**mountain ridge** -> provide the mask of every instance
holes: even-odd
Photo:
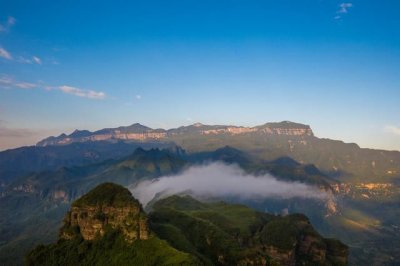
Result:
[[[265,123],[265,124],[252,127],[237,126],[231,125],[205,125],[200,123],[196,123],[188,126],[182,126],[177,128],[167,129],[153,129],[139,123],[135,123],[129,126],[123,126],[115,128],[105,128],[92,132],[85,130],[76,130],[72,133],[68,135],[64,133],[56,137],[52,136],[39,141],[36,145],[38,146],[59,145],[69,144],[75,142],[80,142],[106,140],[137,140],[141,141],[152,140],[160,140],[167,139],[174,136],[190,133],[204,135],[217,135],[222,134],[237,135],[255,133],[270,135],[306,136],[315,136],[310,126],[303,124],[287,121],[283,121],[281,122]]]

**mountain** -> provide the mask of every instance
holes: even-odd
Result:
[[[174,145],[170,143],[150,142],[145,143],[131,142],[128,143],[120,141],[113,142],[105,141],[98,141],[94,142],[72,143],[70,145],[54,146],[45,146],[47,147],[36,146],[24,147],[0,152],[0,193],[2,188],[16,178],[25,175],[35,172],[49,170],[55,170],[61,167],[80,166],[104,161],[110,159],[119,159],[132,153],[136,148],[141,147],[146,149],[155,148],[172,148]]]
[[[0,195],[0,264],[8,265],[12,262],[17,262],[23,253],[37,243],[48,243],[55,240],[57,224],[61,222],[63,214],[74,200],[99,184],[105,182],[114,182],[125,186],[132,185],[144,179],[152,180],[162,176],[177,174],[191,165],[203,164],[207,161],[222,161],[226,163],[234,163],[240,165],[250,173],[263,173],[269,171],[275,172],[277,177],[282,180],[307,182],[318,187],[333,191],[331,184],[336,182],[323,175],[307,175],[306,166],[298,164],[285,166],[278,165],[274,162],[265,162],[256,160],[242,151],[229,147],[225,147],[212,152],[193,154],[187,154],[177,146],[166,149],[152,149],[146,150],[139,148],[129,155],[117,160],[111,159],[98,163],[80,166],[62,167],[56,170],[39,172],[19,177],[5,187]],[[322,203],[311,209],[318,209],[324,216],[327,211]],[[310,206],[310,202],[304,205]]]
[[[78,142],[96,141],[103,140],[123,140],[134,141],[163,140],[171,137],[188,134],[213,135],[225,134],[232,135],[240,135],[250,133],[255,133],[269,135],[277,135],[300,136],[302,135],[313,136],[313,133],[309,126],[287,121],[279,123],[267,123],[261,126],[251,127],[225,126],[221,125],[213,126],[204,125],[199,123],[192,125],[168,130],[160,129],[152,129],[137,123],[127,127],[109,128],[100,130],[93,132],[76,130],[72,134],[68,135],[62,134],[57,137],[49,137],[37,143],[37,146],[62,145]]]
[[[148,225],[148,219],[140,204],[126,188],[112,183],[105,183],[98,186],[77,200],[73,202],[71,209],[65,216],[64,223],[60,231],[60,236],[57,243],[45,246],[41,245],[29,253],[26,260],[26,265],[156,265],[196,265],[197,261],[194,257],[173,248],[150,232]]]
[[[7,158],[0,168],[0,173],[10,165],[10,169],[20,171],[18,164],[24,174],[13,173],[7,182],[3,182],[0,188],[0,264],[12,265],[19,260],[24,252],[38,243],[48,243],[55,240],[56,233],[54,228],[62,221],[62,216],[74,200],[102,182],[113,182],[123,185],[132,185],[145,179],[154,180],[162,176],[179,174],[192,165],[201,165],[216,161],[221,161],[227,164],[236,164],[248,174],[256,176],[271,174],[283,181],[305,183],[328,193],[330,201],[324,202],[301,199],[280,199],[246,200],[234,197],[222,199],[234,203],[245,204],[262,212],[267,211],[275,214],[286,213],[304,213],[316,229],[324,236],[338,238],[350,247],[349,264],[354,265],[366,264],[379,265],[397,265],[400,261],[400,236],[398,216],[400,215],[400,177],[396,169],[399,168],[399,152],[362,149],[355,144],[348,144],[338,141],[321,139],[307,133],[300,135],[294,131],[289,135],[281,133],[272,134],[249,132],[241,134],[221,133],[203,133],[208,130],[219,130],[225,126],[210,126],[198,124],[169,131],[171,135],[166,139],[136,141],[115,139],[99,141],[74,142],[69,144],[28,147],[3,152]],[[105,147],[100,151],[103,155],[92,161],[74,161],[74,149],[77,149],[77,159],[82,158],[78,150],[92,146]],[[45,154],[56,149],[56,158],[68,158],[59,161],[48,169]],[[268,126],[282,129],[285,125],[288,129],[299,128],[307,131],[307,126],[302,127],[295,123],[285,122]],[[27,171],[26,163],[40,166],[36,170]],[[141,147],[134,156],[133,147]],[[15,153],[20,155],[13,157],[7,155]],[[77,131],[77,135],[89,135]],[[150,149],[158,147],[168,148],[166,149]],[[29,150],[36,153],[24,153]]]
[[[27,256],[27,265],[69,265],[74,264],[85,265],[89,264],[128,265],[308,265],[347,265],[348,248],[338,240],[324,239],[314,230],[307,218],[303,215],[292,215],[281,217],[255,211],[244,206],[227,204],[222,202],[214,203],[202,203],[188,196],[182,197],[174,196],[156,202],[149,216],[144,213],[140,205],[124,187],[110,183],[106,183],[98,186],[74,202],[64,220],[64,224],[60,231],[60,238],[57,243],[35,248]]]
[[[287,121],[276,123],[267,123],[259,126],[249,127],[218,125],[205,125],[198,123],[169,130],[159,129],[153,129],[139,124],[111,129],[104,129],[93,132],[81,134],[62,135],[45,139],[39,142],[36,146],[64,145],[72,143],[80,143],[100,141],[109,141],[114,142],[118,140],[126,142],[137,141],[144,143],[151,142],[172,142],[191,153],[210,151],[227,146],[233,147],[265,160],[273,160],[283,157],[289,157],[301,163],[314,165],[325,173],[333,177],[350,182],[392,182],[400,177],[400,152],[368,149],[364,149],[353,143],[345,143],[341,141],[319,138],[315,136],[310,126]]]
[[[62,220],[62,216],[69,207],[71,202],[99,184],[105,182],[113,182],[125,185],[131,185],[144,179],[152,179],[164,175],[177,173],[187,163],[180,157],[182,152],[178,149],[167,149],[163,150],[153,149],[146,151],[140,148],[130,155],[118,160],[108,160],[98,163],[82,166],[62,167],[57,170],[33,173],[16,179],[4,188],[0,195],[0,265],[20,265],[24,253],[38,243],[48,243],[55,240],[57,226]]]

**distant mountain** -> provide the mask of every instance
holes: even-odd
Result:
[[[152,129],[137,123],[130,126],[124,127],[102,129],[94,132],[76,130],[72,134],[68,135],[62,134],[57,137],[49,137],[37,143],[37,146],[62,145],[78,142],[96,141],[103,140],[122,140],[133,141],[164,140],[176,136],[188,134],[213,135],[227,134],[230,135],[239,135],[251,133],[255,133],[269,135],[277,135],[300,136],[302,135],[313,136],[313,133],[309,126],[287,121],[277,123],[268,123],[261,126],[251,127],[226,126],[222,125],[211,126],[198,123],[188,126],[168,130],[160,129]]]
[[[104,161],[110,159],[118,159],[126,156],[132,153],[136,148],[141,147],[145,149],[158,148],[172,148],[176,145],[170,143],[152,142],[141,143],[135,142],[126,142],[118,141],[114,142],[104,141],[98,141],[94,142],[72,143],[68,145],[56,146],[36,146],[24,147],[0,152],[0,193],[2,188],[16,178],[34,172],[49,170],[55,170],[61,167],[80,166]],[[80,136],[82,131],[73,133]],[[87,134],[87,132],[81,134]]]
[[[37,146],[59,146],[74,143],[81,143],[101,141],[114,142],[118,140],[128,143],[134,141],[143,143],[152,142],[172,142],[181,147],[190,153],[212,151],[225,146],[236,148],[261,159],[270,161],[283,157],[289,157],[303,164],[312,164],[327,174],[341,180],[360,182],[373,181],[377,179],[392,182],[400,177],[400,152],[368,149],[363,149],[355,144],[315,137],[310,126],[287,121],[276,123],[267,123],[259,126],[249,127],[218,125],[205,125],[198,123],[191,125],[168,130],[160,129],[154,129],[138,124],[124,127],[105,129],[93,132],[83,131],[77,131],[69,135],[63,134],[57,137],[50,137],[39,142]]]
[[[244,206],[222,203],[202,203],[188,196],[184,197],[173,196],[156,202],[149,216],[144,213],[138,201],[134,199],[128,190],[116,184],[105,183],[98,186],[73,203],[71,209],[67,214],[60,232],[60,238],[57,243],[45,246],[40,245],[29,253],[26,260],[28,265],[160,265],[321,265],[347,265],[348,247],[336,240],[322,238],[313,228],[305,215],[292,215],[280,217],[258,212]]]

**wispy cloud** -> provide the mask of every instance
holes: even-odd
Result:
[[[33,83],[17,81],[10,77],[5,75],[4,75],[0,77],[0,87],[6,88],[9,89],[13,88],[26,89],[32,89],[38,87],[37,85]]]
[[[141,100],[142,96],[140,95],[136,95],[135,97],[137,100]]]
[[[101,100],[106,98],[106,94],[104,92],[100,92],[92,90],[87,90],[79,88],[66,85],[60,86],[49,86],[42,83],[36,83],[24,82],[16,80],[9,76],[5,75],[0,76],[0,87],[8,89],[16,88],[21,89],[34,89],[36,88],[48,90],[55,90],[63,92],[63,93],[80,97],[91,99]]]
[[[36,56],[32,56],[32,58],[27,58],[22,56],[18,56],[15,61],[19,63],[28,64],[36,64],[41,65],[42,63],[42,62],[41,58],[40,58]]]
[[[336,11],[337,15],[333,18],[338,19],[342,18],[343,13],[344,14],[346,14],[350,11],[348,10],[353,7],[353,4],[351,3],[341,3],[339,6],[339,10]]]
[[[343,3],[339,5],[340,9],[336,12],[340,14],[344,13],[348,13],[349,8],[353,7],[353,4],[351,3]]]
[[[103,92],[99,92],[91,90],[84,90],[79,88],[63,85],[65,86],[61,86],[57,87],[59,90],[67,94],[70,94],[75,96],[88,98],[91,99],[96,99],[100,100],[105,98],[106,96],[107,95]]]
[[[400,136],[400,127],[398,127],[391,125],[387,125],[389,126],[386,126],[384,130],[385,130],[385,132]]]
[[[11,54],[12,53],[10,53],[5,49],[1,47],[0,48],[0,57],[4,58],[8,60],[12,60],[13,58]]]
[[[39,57],[35,56],[32,57],[33,62],[35,62],[37,64],[41,65],[42,63],[41,59]]]
[[[10,28],[15,24],[16,20],[14,17],[10,16],[6,19],[8,20],[4,23],[0,24],[0,32],[5,32],[9,31]]]

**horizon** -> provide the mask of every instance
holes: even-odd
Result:
[[[184,125],[177,127],[164,128],[158,127],[151,127],[143,123],[137,122],[127,125],[117,126],[120,127],[129,127],[135,125],[139,125],[147,127],[153,130],[161,129],[167,131],[175,129],[182,127],[194,126],[198,124],[205,126],[225,126],[242,127],[246,127],[251,128],[264,125],[270,123],[292,123],[299,124],[310,127],[315,137],[319,139],[326,139],[336,141],[340,141],[346,144],[354,144],[363,149],[373,149],[378,150],[391,151],[400,152],[400,150],[392,150],[375,148],[363,147],[357,143],[353,142],[348,142],[338,139],[333,139],[321,136],[316,135],[311,125],[301,123],[294,121],[285,120],[283,121],[270,121],[263,123],[259,125],[252,125],[248,126],[229,124],[205,124],[200,122],[196,122]],[[39,142],[48,138],[57,137],[64,135],[68,136],[77,131],[89,131],[90,133],[94,133],[103,129],[114,129],[118,127],[106,127],[104,128],[99,128],[91,130],[85,129],[73,129],[67,132],[61,132],[58,134],[45,136],[44,138],[39,139],[34,143],[32,145],[28,145],[20,146],[8,149],[0,150],[0,152],[3,151],[30,146],[36,146]]]
[[[317,137],[338,140],[368,148],[400,151],[400,2],[392,0],[378,2],[355,0],[351,1],[315,0],[304,2],[278,1],[178,1],[121,2],[71,1],[42,1],[40,5],[32,1],[0,2],[0,151],[35,144],[40,140],[52,135],[56,136],[78,129],[91,131],[128,125],[134,120],[152,128],[174,128],[200,122],[206,125],[222,125],[253,126],[272,121],[291,121],[309,125]]]

